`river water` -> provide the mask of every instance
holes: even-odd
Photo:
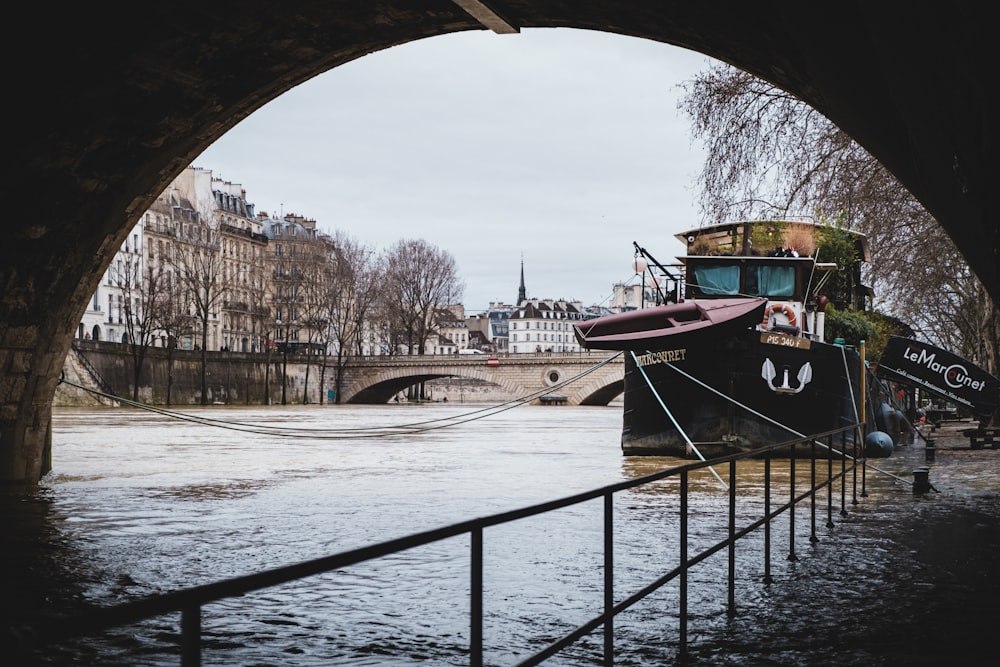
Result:
[[[621,407],[526,406],[500,411],[473,404],[187,408],[164,414],[128,408],[56,409],[53,421],[53,470],[30,499],[4,499],[4,626],[35,613],[71,613],[288,565],[477,517],[531,505],[652,473],[679,461],[660,457],[622,457],[620,449]],[[822,512],[815,541],[810,540],[808,505],[798,510],[793,560],[781,519],[772,531],[772,584],[762,584],[761,536],[750,536],[740,546],[735,614],[727,608],[725,552],[695,569],[690,580],[689,663],[712,665],[891,665],[980,664],[982,625],[988,628],[1000,587],[996,582],[1000,453],[939,450],[936,462],[925,465],[922,447],[905,446],[864,475],[867,495],[854,503],[849,489],[845,516],[836,498],[832,528]],[[209,606],[203,611],[204,665],[468,665],[469,541],[456,538]],[[513,665],[599,613],[602,599],[602,505],[597,501],[484,531],[484,659],[487,665]],[[675,487],[663,482],[615,496],[616,600],[634,592],[677,564],[677,502]],[[29,665],[178,665],[178,618],[173,615],[31,652],[19,658]],[[616,665],[672,664],[678,657],[677,589],[674,582],[616,619]],[[728,494],[716,479],[704,471],[693,478],[691,542],[709,543],[724,535]],[[599,632],[547,661],[551,665],[599,665],[602,638]],[[913,494],[912,470],[930,465],[934,493]],[[740,473],[748,507],[760,504],[755,469]]]

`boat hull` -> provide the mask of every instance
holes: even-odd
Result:
[[[702,458],[749,450],[859,422],[855,398],[860,379],[860,359],[855,350],[816,341],[750,329],[726,336],[704,336],[689,340],[685,346],[648,353],[626,352],[622,446],[624,455],[653,455]]]

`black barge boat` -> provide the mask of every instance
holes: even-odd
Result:
[[[825,340],[823,284],[836,267],[815,254],[822,226],[807,222],[772,221],[703,227],[676,235],[688,246],[688,254],[668,269],[635,243],[636,253],[660,274],[650,276],[650,285],[674,283],[674,290],[661,291],[665,304],[581,322],[575,328],[576,337],[584,348],[625,351],[625,368],[622,446],[624,455],[663,455],[701,459],[746,450],[858,423],[862,359],[858,349]],[[752,251],[753,240],[765,234],[762,229],[778,229],[785,242],[760,253]],[[862,260],[868,257],[864,236],[852,233]]]

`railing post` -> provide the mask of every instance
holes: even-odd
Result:
[[[613,494],[609,492],[604,495],[604,663],[605,667],[611,667],[614,662],[614,594],[613,515]]]
[[[816,532],[816,493],[817,489],[816,484],[816,443],[815,439],[810,439],[810,483],[811,487],[810,492],[810,542],[815,543],[819,541]]]
[[[728,616],[735,616],[735,539],[736,529],[735,525],[736,503],[736,487],[737,483],[736,472],[736,461],[729,461],[729,507],[728,530],[729,535],[728,562]]]
[[[841,450],[841,516],[847,516],[846,503],[846,462],[847,458],[846,447],[846,440],[847,432],[842,430],[841,435],[840,452]]]
[[[858,438],[861,432],[861,429],[859,425],[858,431],[855,435],[853,445],[852,474],[852,504],[856,506],[859,504],[858,497],[858,484],[857,480],[858,476]]]
[[[765,455],[764,470],[764,560],[764,583],[768,584],[772,583],[771,568],[771,509],[770,505],[771,483],[771,463],[772,459],[770,451]]]
[[[868,496],[866,487],[867,469],[867,453],[864,444],[864,440],[862,437],[862,450],[861,454],[862,460],[862,476],[861,497],[863,498]]]
[[[793,442],[790,446],[789,465],[790,493],[789,524],[789,554],[786,560],[793,561],[797,561],[797,557],[795,553],[795,520],[796,504],[795,497],[796,459],[796,443]]]
[[[828,495],[827,522],[826,526],[828,529],[835,527],[832,520],[834,487],[833,486],[833,435],[832,433],[827,436],[827,451],[828,455],[827,460],[827,475]]]
[[[679,546],[680,566],[679,597],[679,656],[682,661],[687,659],[687,611],[688,555],[687,547],[688,531],[688,470],[682,470],[680,477],[680,525]]]
[[[470,590],[470,667],[481,667],[483,663],[482,633],[483,627],[482,601],[483,597],[483,541],[482,526],[476,526],[470,532],[471,541],[470,566],[471,573]]]
[[[199,604],[194,604],[183,609],[181,617],[181,667],[200,667],[201,663],[201,620],[200,616],[201,608]]]

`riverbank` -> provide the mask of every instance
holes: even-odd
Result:
[[[871,461],[866,479],[873,496],[887,492],[877,503],[863,502],[832,531],[854,542],[853,554],[841,549],[824,550],[825,568],[789,569],[793,581],[770,586],[765,603],[755,603],[754,614],[741,613],[718,634],[714,647],[698,642],[695,663],[719,665],[812,665],[817,664],[945,667],[995,664],[996,607],[1000,596],[1000,449],[973,449],[961,431],[975,425],[968,422],[946,422],[938,429],[923,428],[923,435],[932,438],[936,449],[930,461],[922,438],[897,447],[889,459]],[[927,469],[931,491],[916,494],[906,487],[917,469]],[[796,608],[797,614],[781,610],[784,604]],[[845,567],[853,573],[847,577],[839,571]]]
[[[336,368],[333,360],[317,356],[291,355],[285,360],[280,354],[262,354],[210,351],[206,360],[206,389],[210,405],[252,406],[282,404],[292,405],[334,403]],[[90,407],[118,405],[110,396],[133,399],[134,361],[129,346],[105,342],[76,340],[66,358],[62,373],[63,381],[57,386],[53,400],[54,407]],[[138,401],[150,405],[188,406],[201,404],[201,352],[194,350],[172,350],[152,347],[147,350],[139,378]],[[474,378],[444,377],[425,381],[425,400],[459,403],[504,403],[518,398],[509,389]],[[405,392],[399,392],[399,401],[405,401]]]

